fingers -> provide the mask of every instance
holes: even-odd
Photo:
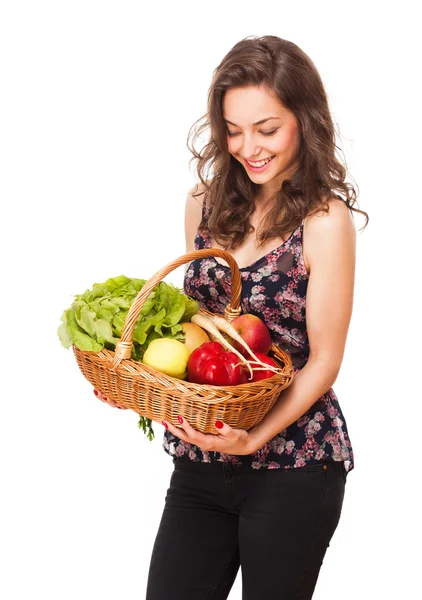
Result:
[[[227,424],[222,422],[221,420],[216,420],[215,423],[216,430],[220,436],[227,436],[232,433],[233,429],[232,427]]]
[[[171,422],[167,421],[162,421],[163,424],[167,430],[180,439],[186,442],[193,443],[191,439],[190,439],[182,428],[179,428],[173,425]]]
[[[118,403],[111,399],[106,397],[103,393],[96,389],[93,390],[93,391],[97,398],[98,398],[103,402],[110,405],[110,406],[115,407],[119,409],[125,409],[125,407],[121,407]]]
[[[195,438],[198,432],[191,426],[187,420],[180,415],[179,414],[178,419],[179,423],[186,433],[189,438]]]
[[[179,427],[177,427],[168,421],[163,421],[163,425],[174,435],[184,441],[198,446],[204,450],[209,451],[214,450],[217,436],[212,434],[204,434],[194,429],[185,418],[180,415],[178,417]]]

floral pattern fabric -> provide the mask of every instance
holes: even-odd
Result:
[[[306,296],[308,277],[303,260],[302,246],[303,221],[285,242],[247,267],[240,268],[242,280],[241,306],[242,312],[255,314],[265,322],[270,332],[273,342],[290,354],[296,374],[306,363],[309,356],[309,345],[306,328]],[[271,469],[296,468],[329,460],[343,461],[346,474],[354,467],[353,451],[349,437],[346,422],[337,397],[331,387],[304,415],[269,441],[254,454],[240,456],[216,452],[208,452],[173,435],[167,429],[164,433],[163,448],[170,455],[178,457],[185,456],[196,462],[229,462],[235,466],[246,465],[253,469],[267,468]],[[214,257],[193,260],[188,266],[184,279],[184,292],[198,300],[201,306],[214,313],[222,314],[231,297],[231,269]],[[211,248],[211,241],[208,231],[201,233],[197,232],[194,243],[195,249]],[[201,221],[205,224],[209,216],[209,209],[204,201]]]

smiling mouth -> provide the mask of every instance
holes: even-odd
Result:
[[[258,168],[264,166],[270,162],[275,156],[274,154],[272,157],[269,157],[260,161],[252,162],[245,159],[246,163],[250,165],[250,166],[254,168]]]

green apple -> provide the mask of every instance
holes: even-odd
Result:
[[[157,338],[150,343],[143,356],[142,362],[151,367],[172,377],[181,379],[185,379],[187,364],[189,357],[189,352],[184,343],[172,338]]]

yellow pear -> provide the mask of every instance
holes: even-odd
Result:
[[[172,338],[159,338],[152,341],[149,345],[143,356],[142,362],[147,365],[170,376],[181,379],[186,378],[186,370],[189,357],[189,353],[184,343]]]
[[[182,322],[181,324],[183,332],[185,336],[185,340],[184,344],[190,355],[195,349],[204,343],[210,341],[208,334],[201,327],[194,323],[190,322]]]

